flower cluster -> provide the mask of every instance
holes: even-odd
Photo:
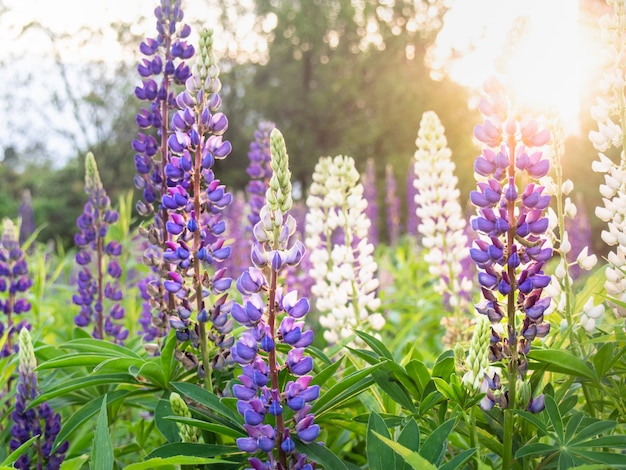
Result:
[[[168,142],[170,131],[170,112],[176,109],[174,85],[182,86],[191,75],[190,67],[185,62],[195,54],[194,47],[186,41],[191,32],[190,26],[182,23],[183,13],[180,0],[161,0],[161,4],[155,9],[157,36],[141,43],[140,50],[144,57],[136,69],[143,83],[135,88],[135,97],[147,104],[137,113],[136,122],[140,130],[132,143],[136,172],[134,183],[136,188],[142,191],[143,199],[137,202],[137,211],[142,216],[153,215],[153,219],[147,228],[141,227],[140,232],[147,238],[148,244],[143,260],[154,271],[143,282],[144,290],[142,294],[145,300],[140,320],[144,336],[147,341],[163,336],[169,328],[169,314],[173,308],[173,303],[163,286],[163,282],[167,275],[167,268],[162,261],[165,244],[170,238],[165,228],[169,210],[160,203],[163,195],[167,194],[168,178],[164,170],[171,157]]]
[[[401,231],[400,218],[400,201],[397,194],[397,185],[392,166],[387,164],[386,169],[386,186],[385,198],[387,221],[387,225],[389,240],[389,244],[393,246],[397,243]]]
[[[608,245],[614,248],[608,254],[609,265],[606,269],[605,287],[607,294],[621,301],[626,301],[626,277],[624,269],[626,268],[626,154],[624,148],[626,105],[624,98],[624,86],[626,75],[626,4],[619,0],[609,0],[612,11],[601,17],[600,22],[606,62],[606,71],[600,85],[602,96],[598,98],[597,103],[591,110],[592,118],[598,122],[598,131],[590,131],[589,138],[599,154],[599,160],[593,162],[592,167],[593,171],[604,174],[605,183],[600,186],[600,192],[603,198],[603,206],[596,207],[596,216],[608,225],[607,230],[602,231],[601,238]],[[614,311],[618,316],[626,317],[626,310],[612,303]],[[609,151],[613,152],[617,158],[617,164],[610,157]]]
[[[227,315],[229,305],[225,300],[233,279],[226,275],[226,268],[217,266],[230,255],[230,247],[225,245],[226,225],[220,214],[232,202],[232,196],[214,175],[213,168],[215,161],[226,158],[231,152],[231,143],[222,138],[229,125],[225,115],[218,111],[221,105],[219,71],[213,53],[213,32],[204,29],[200,34],[198,61],[191,76],[187,79],[184,90],[175,99],[178,109],[172,118],[172,133],[167,141],[173,156],[165,166],[168,187],[160,203],[167,210],[168,218],[165,225],[169,240],[165,244],[164,260],[168,266],[167,279],[163,284],[173,304],[173,310],[170,315],[170,324],[180,342],[189,342],[193,348],[199,348],[202,356],[198,371],[210,388],[210,367],[222,367],[228,359],[228,352],[234,338],[228,336],[233,326]],[[219,348],[209,365],[208,339]],[[211,273],[205,269],[210,266],[214,268]]]
[[[255,240],[251,255],[253,265],[238,278],[237,287],[243,296],[243,304],[233,303],[231,310],[232,317],[246,329],[232,349],[232,358],[242,366],[241,383],[233,386],[233,394],[238,400],[237,409],[243,417],[249,437],[236,439],[240,450],[252,453],[260,451],[268,454],[267,462],[255,457],[249,460],[254,470],[279,468],[304,470],[313,468],[306,460],[306,456],[297,452],[291,436],[294,432],[304,442],[313,442],[318,436],[320,430],[310,411],[310,403],[319,396],[319,385],[311,385],[312,358],[304,353],[313,341],[313,331],[305,329],[303,318],[309,312],[309,301],[304,297],[299,297],[296,290],[285,293],[278,283],[279,272],[289,266],[297,266],[304,253],[304,245],[298,240],[293,241],[296,225],[295,219],[288,213],[292,206],[290,173],[284,140],[279,130],[275,129],[270,134],[272,175],[266,194],[266,202],[260,212],[260,218],[253,230]],[[293,377],[281,390],[279,378],[282,368]],[[284,360],[278,361],[277,342],[289,348]]]
[[[19,315],[30,310],[31,305],[26,296],[33,282],[29,275],[28,265],[18,241],[17,229],[10,219],[4,219],[2,235],[0,239],[0,292],[4,298],[0,298],[0,311],[6,315],[6,323],[0,322],[0,337],[7,331],[7,339],[0,353],[1,357],[7,357],[18,350],[17,345],[13,345],[13,334],[24,326],[25,322],[21,322],[16,325],[14,315]]]
[[[19,376],[18,380],[15,407],[11,415],[13,422],[11,430],[10,450],[14,451],[32,437],[39,436],[33,446],[33,450],[22,454],[15,463],[15,468],[25,470],[45,468],[51,470],[58,470],[63,462],[69,443],[65,441],[53,450],[53,444],[61,428],[61,414],[54,413],[46,401],[30,409],[26,409],[30,402],[38,396],[36,369],[37,365],[30,334],[26,328],[22,328],[19,334]]]
[[[85,327],[93,323],[93,337],[101,339],[108,335],[116,343],[122,343],[130,333],[118,322],[124,318],[125,311],[120,302],[124,296],[119,282],[123,273],[122,268],[117,259],[123,250],[121,244],[115,240],[106,242],[108,227],[118,220],[118,213],[110,207],[110,200],[102,185],[94,156],[88,152],[85,162],[85,189],[89,200],[85,203],[83,212],[77,219],[77,225],[80,230],[74,240],[78,250],[74,260],[79,267],[78,278],[78,294],[73,295],[73,303],[80,307],[80,311],[74,319],[77,326]],[[105,309],[107,301],[111,305]]]
[[[536,121],[530,118],[516,119],[506,99],[502,88],[496,80],[490,80],[485,84],[486,98],[481,99],[479,107],[486,118],[484,123],[475,127],[474,135],[484,146],[482,153],[475,160],[474,168],[479,188],[471,192],[470,199],[477,208],[477,214],[470,222],[478,237],[469,253],[479,269],[478,279],[484,299],[477,307],[478,312],[487,316],[493,325],[489,358],[493,361],[506,360],[509,373],[508,390],[504,390],[498,374],[485,379],[488,386],[487,398],[482,405],[489,408],[497,402],[502,408],[524,406],[535,412],[541,400],[534,400],[523,393],[516,395],[517,382],[527,369],[526,356],[534,339],[544,337],[551,327],[544,319],[544,314],[550,303],[550,297],[542,297],[542,291],[550,281],[550,276],[543,273],[543,265],[552,255],[552,248],[544,235],[550,222],[544,214],[552,199],[536,181],[546,175],[549,170],[549,160],[544,158],[538,148],[550,142],[550,134],[547,129],[541,130]],[[518,187],[518,174],[529,182],[523,187]],[[504,319],[507,329],[496,328]],[[518,323],[518,313],[524,316],[520,327]],[[530,400],[526,403],[517,403],[523,398]]]
[[[426,111],[422,117],[416,141],[417,149],[414,156],[414,172],[416,176],[413,183],[416,190],[415,201],[417,205],[416,214],[420,221],[418,231],[422,236],[421,243],[426,250],[425,260],[429,263],[429,272],[436,280],[435,291],[446,298],[451,307],[465,310],[472,286],[471,280],[462,276],[462,262],[468,255],[468,241],[464,231],[466,224],[459,202],[458,178],[454,175],[455,166],[451,159],[451,152],[447,145],[444,129],[437,115],[432,111]]]
[[[248,216],[249,226],[251,230],[260,220],[260,211],[264,204],[267,186],[272,173],[270,165],[271,156],[270,151],[270,133],[275,127],[274,122],[262,121],[254,133],[254,139],[250,144],[248,155],[250,163],[247,169],[247,173],[251,178],[246,187],[250,209]]]
[[[380,306],[380,301],[377,296],[378,280],[375,275],[378,267],[373,257],[374,248],[367,238],[370,221],[364,213],[368,203],[363,197],[364,187],[359,181],[359,175],[351,156],[321,157],[315,168],[307,202],[309,209],[306,219],[306,245],[310,249],[311,277],[316,280],[311,292],[316,296],[316,307],[321,314],[320,321],[327,342],[332,344],[352,336],[355,329],[379,331],[386,322],[380,313],[376,313]]]

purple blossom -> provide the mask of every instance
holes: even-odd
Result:
[[[80,230],[75,236],[75,243],[78,248],[75,260],[80,269],[77,282],[78,292],[72,299],[74,304],[80,306],[80,312],[75,317],[76,326],[85,327],[93,322],[93,338],[104,339],[105,335],[117,343],[123,343],[130,332],[118,322],[124,318],[124,309],[121,305],[123,294],[120,283],[122,269],[117,259],[121,253],[121,245],[115,240],[107,241],[107,234],[109,226],[117,221],[118,213],[110,207],[110,201],[101,183],[94,156],[88,152],[86,160],[85,190],[88,196],[83,212],[77,219],[77,225]]]
[[[7,330],[8,336],[0,354],[3,358],[19,350],[16,343],[15,345],[13,339],[14,332],[26,324],[25,320],[16,324],[15,316],[30,311],[31,305],[27,298],[28,292],[33,282],[29,274],[28,265],[18,241],[17,229],[11,220],[5,219],[0,240],[0,310],[6,317],[5,324],[0,319],[0,336]]]
[[[414,236],[418,236],[418,226],[422,223],[417,213],[418,204],[417,203],[418,193],[414,183],[416,179],[415,168],[413,161],[411,161],[407,174],[406,189],[407,210],[408,214],[407,221],[407,234]]]
[[[260,452],[268,454],[269,461],[265,462],[257,457],[250,458],[249,462],[253,469],[287,468],[312,468],[306,461],[306,456],[297,452],[290,434],[295,433],[303,442],[312,442],[317,439],[320,429],[314,422],[309,403],[319,397],[319,386],[311,386],[312,357],[306,354],[306,348],[313,342],[313,332],[305,327],[304,319],[310,308],[308,300],[295,290],[285,292],[278,282],[281,272],[298,265],[305,253],[301,241],[295,238],[296,222],[289,212],[292,206],[290,175],[284,141],[278,130],[271,133],[272,164],[273,174],[267,190],[266,201],[259,214],[260,218],[253,230],[255,241],[251,258],[254,265],[243,271],[236,284],[243,297],[242,302],[232,304],[231,314],[235,320],[246,328],[231,350],[233,360],[242,365],[242,373],[238,378],[240,383],[233,386],[233,394],[238,400],[237,409],[243,417],[248,436],[235,441],[240,450],[253,454]],[[278,342],[289,348],[286,356],[279,361]],[[281,390],[278,373],[287,373],[287,383]],[[269,273],[268,280],[263,270]]]
[[[478,312],[487,316],[494,325],[506,318],[506,333],[504,337],[492,330],[490,360],[513,362],[515,372],[523,376],[527,369],[526,356],[534,339],[546,336],[550,325],[544,321],[544,314],[552,299],[540,296],[550,281],[550,276],[543,274],[543,267],[553,253],[545,235],[549,223],[545,211],[550,201],[542,186],[533,181],[545,175],[549,169],[549,162],[536,147],[546,144],[550,137],[530,118],[517,119],[508,115],[502,88],[496,82],[488,82],[485,88],[489,96],[481,101],[481,110],[491,112],[483,125],[475,126],[475,137],[487,146],[476,159],[475,170],[479,180],[476,190],[472,191],[470,199],[477,208],[477,214],[472,220],[472,228],[479,235],[469,253],[478,268],[478,279],[484,299],[477,307]],[[483,405],[488,408],[497,402],[502,407],[509,407],[509,396],[515,397],[515,377],[509,377],[509,391],[503,394],[497,373],[493,378],[486,377],[485,388],[488,392]],[[535,413],[543,402],[538,396],[535,401],[523,405]],[[519,187],[515,176],[523,174],[524,187]],[[518,313],[523,318],[520,325],[517,320]]]
[[[19,234],[19,242],[22,246],[34,232],[36,228],[31,195],[30,190],[27,189],[23,191],[22,201],[19,207],[19,217],[20,221],[19,226],[20,227]]]
[[[275,127],[274,122],[262,121],[254,133],[254,139],[250,144],[248,155],[250,163],[247,169],[250,180],[246,187],[250,209],[248,216],[250,231],[260,219],[259,213],[265,201],[265,194],[272,172],[270,165],[271,156],[270,151],[269,137],[271,132]]]
[[[161,204],[168,209],[165,225],[168,240],[164,244],[163,259],[169,268],[163,282],[171,307],[170,326],[177,330],[176,335],[180,342],[190,341],[191,347],[202,352],[198,375],[204,378],[207,388],[211,388],[211,368],[222,368],[229,359],[229,351],[234,339],[228,336],[234,324],[228,317],[231,306],[226,293],[233,282],[223,264],[232,251],[225,238],[226,225],[221,213],[232,203],[232,196],[215,176],[213,169],[215,161],[226,158],[231,150],[231,143],[223,138],[228,126],[227,118],[218,110],[221,104],[219,72],[212,50],[212,31],[201,31],[197,70],[185,81],[185,89],[174,98],[178,108],[172,118],[172,132],[168,141],[173,156],[165,166],[167,178],[167,191],[162,194]],[[214,343],[218,349],[210,364],[206,349],[207,341]],[[188,355],[195,354],[190,350],[185,350]]]
[[[16,390],[14,410],[11,414],[12,423],[11,430],[11,439],[9,445],[10,450],[14,451],[31,438],[35,436],[40,436],[35,442],[32,450],[21,455],[15,463],[15,468],[26,470],[34,468],[44,468],[52,470],[58,470],[65,457],[65,453],[69,446],[69,442],[65,441],[53,451],[52,446],[61,428],[61,416],[53,411],[46,401],[30,409],[25,408],[39,395],[37,387],[36,363],[33,348],[28,330],[25,328],[20,331],[19,375]]]

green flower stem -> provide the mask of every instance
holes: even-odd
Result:
[[[504,412],[504,427],[502,469],[512,469],[513,459],[513,438],[514,428],[513,424],[514,418],[513,410],[516,405],[516,390],[518,371],[517,337],[516,328],[516,303],[515,294],[517,286],[515,267],[507,262],[507,271],[511,285],[509,294],[507,296],[507,321],[509,356],[508,367],[508,405]],[[507,233],[507,249],[510,254],[514,243],[516,228],[514,223],[515,217],[515,202],[510,200],[507,204],[507,213],[510,227]],[[516,147],[515,135],[509,135],[508,142],[510,163],[508,169],[508,176],[514,178],[515,174],[515,166],[514,159]]]
[[[208,346],[208,338],[205,322],[198,322],[199,332],[199,339],[202,365],[205,373],[204,381],[205,387],[208,391],[213,392],[212,375],[212,371],[209,359]],[[203,305],[202,290],[202,278],[200,266],[200,260],[197,255],[201,245],[200,234],[200,230],[194,231],[194,255],[193,259],[194,275],[193,282],[195,290],[196,306],[198,315],[202,311]],[[198,146],[195,152],[193,182],[194,208],[196,216],[201,214],[200,191],[200,182],[202,158],[202,147]]]

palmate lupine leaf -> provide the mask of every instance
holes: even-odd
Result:
[[[384,420],[375,412],[371,412],[368,424],[366,438],[366,453],[370,470],[386,470],[390,468],[395,468],[395,459],[394,449],[381,439],[385,438],[391,441],[391,436]]]
[[[585,361],[564,350],[548,349],[534,349],[529,353],[528,358],[543,364],[547,365],[547,370],[584,378],[592,380],[597,380],[596,373]],[[533,365],[531,362],[528,367],[533,370]]]

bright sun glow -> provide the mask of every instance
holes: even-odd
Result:
[[[571,0],[527,0],[523,2],[495,0],[476,0],[471,2],[457,1],[446,17],[443,29],[439,36],[430,58],[433,65],[448,73],[451,78],[459,83],[478,90],[489,76],[498,72],[518,106],[537,112],[557,111],[569,133],[577,133],[581,92],[594,59],[592,42],[586,37],[581,25],[578,2]]]

